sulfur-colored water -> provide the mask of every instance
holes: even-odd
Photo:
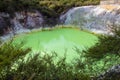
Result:
[[[79,29],[67,28],[63,28],[59,29],[55,29],[50,31],[40,31],[28,33],[29,34],[20,35],[14,38],[15,45],[16,44],[17,44],[23,41],[24,42],[26,43],[24,44],[23,48],[28,48],[28,47],[32,48],[32,51],[35,52],[41,51],[45,51],[49,53],[51,53],[51,51],[53,51],[57,52],[57,53],[59,57],[63,57],[65,52],[66,52],[67,59],[70,61],[71,60],[78,56],[75,50],[74,51],[75,47],[76,47],[80,49],[81,50],[86,49],[84,48],[88,48],[96,43],[98,38],[94,35],[93,34],[81,31]]]

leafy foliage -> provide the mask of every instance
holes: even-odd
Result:
[[[31,58],[31,56],[25,63],[23,59],[22,62],[19,63],[19,67],[16,69],[18,70],[12,69],[10,72],[9,68],[7,74],[3,77],[1,78],[6,80],[8,79],[13,80],[34,80],[32,79],[37,80],[90,80],[90,76],[86,74],[79,72],[79,70],[75,70],[74,66],[72,66],[70,65],[65,62],[65,58],[61,59],[56,62],[54,62],[54,59],[57,57],[54,55],[47,55],[47,54],[43,56],[40,56],[40,54],[39,54],[35,55],[35,56]]]
[[[5,72],[7,73],[1,77],[0,78],[3,80],[8,80],[6,79],[15,80],[91,80],[93,75],[93,78],[98,75],[102,72],[106,70],[112,66],[112,65],[117,64],[120,59],[119,57],[113,55],[109,56],[107,56],[101,60],[99,61],[95,61],[93,62],[92,58],[90,59],[86,57],[84,53],[80,53],[82,52],[77,48],[75,50],[78,54],[79,58],[76,58],[74,62],[73,60],[73,63],[66,63],[66,57],[63,57],[63,58],[56,61],[57,56],[58,57],[55,52],[51,52],[53,53],[50,55],[48,55],[45,51],[45,54],[44,55],[39,53],[32,57],[33,56],[28,56],[30,57],[26,60],[28,61],[24,61],[24,58],[21,58],[21,60],[17,62],[17,64],[16,68],[7,68]]]
[[[26,49],[24,50],[21,48],[22,44],[18,46],[13,45],[12,42],[8,42],[8,43],[1,44],[0,47],[0,75],[1,77],[3,73],[4,75],[4,71],[7,71],[5,70],[11,68],[11,67],[13,64],[14,63],[20,58],[24,55],[28,53],[29,51],[30,53],[30,49]]]
[[[120,39],[119,34],[120,36],[119,32],[120,33],[119,29],[118,31],[116,31],[115,30],[114,35],[108,35],[104,36],[106,35],[102,36],[99,36],[99,40],[97,44],[96,42],[96,45],[90,48],[86,51],[84,51],[86,54],[86,56],[94,58],[102,58],[104,55],[109,54],[115,54],[119,56],[120,54],[120,47],[119,49],[120,45]]]

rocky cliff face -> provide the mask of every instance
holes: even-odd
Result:
[[[60,20],[62,24],[68,25],[69,24],[76,25],[82,29],[86,29],[92,31],[92,32],[101,33],[110,33],[112,30],[113,26],[118,26],[116,27],[120,26],[120,6],[118,5],[100,5],[98,6],[88,6],[76,7],[71,9],[67,12],[64,14],[60,16]],[[14,32],[20,30],[30,29],[39,27],[44,25],[45,23],[45,21],[42,15],[39,11],[35,10],[34,11],[30,11],[26,12],[27,11],[15,12],[12,18],[11,15],[7,13],[0,13],[0,34],[3,33],[10,32],[8,31],[14,30]],[[57,23],[53,20],[50,20],[55,22],[53,23]]]
[[[15,31],[23,29],[22,30],[29,28],[29,29],[34,28],[40,27],[44,24],[44,20],[43,17],[39,11],[36,10],[31,12],[30,11],[28,12],[23,11],[21,12],[16,12],[12,15],[14,16],[12,18],[11,15],[7,13],[0,13],[0,33],[5,33],[10,31],[13,30]]]
[[[90,6],[76,7],[72,9],[71,9],[66,13],[63,15],[61,15],[60,19],[62,23],[67,25],[70,24],[79,26],[81,29],[85,29],[95,32],[99,33],[99,32],[101,33],[102,32],[106,33],[111,32],[111,28],[114,26],[120,26],[120,6],[114,5],[101,5],[103,6],[99,5],[101,6]]]

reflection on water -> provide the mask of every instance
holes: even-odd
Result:
[[[58,55],[60,56],[64,56],[63,53],[65,53],[66,49],[67,51],[66,56],[70,56],[69,53],[73,53],[71,54],[75,53],[74,49],[72,48],[77,47],[80,49],[83,49],[85,47],[82,45],[76,44],[76,43],[65,39],[65,38],[62,34],[59,38],[55,38],[52,40],[51,40],[47,43],[41,43],[43,47],[44,51],[51,51],[49,52],[55,51],[60,54]]]

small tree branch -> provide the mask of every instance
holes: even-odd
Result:
[[[31,80],[35,77],[36,73],[33,73],[29,79],[27,80]]]

